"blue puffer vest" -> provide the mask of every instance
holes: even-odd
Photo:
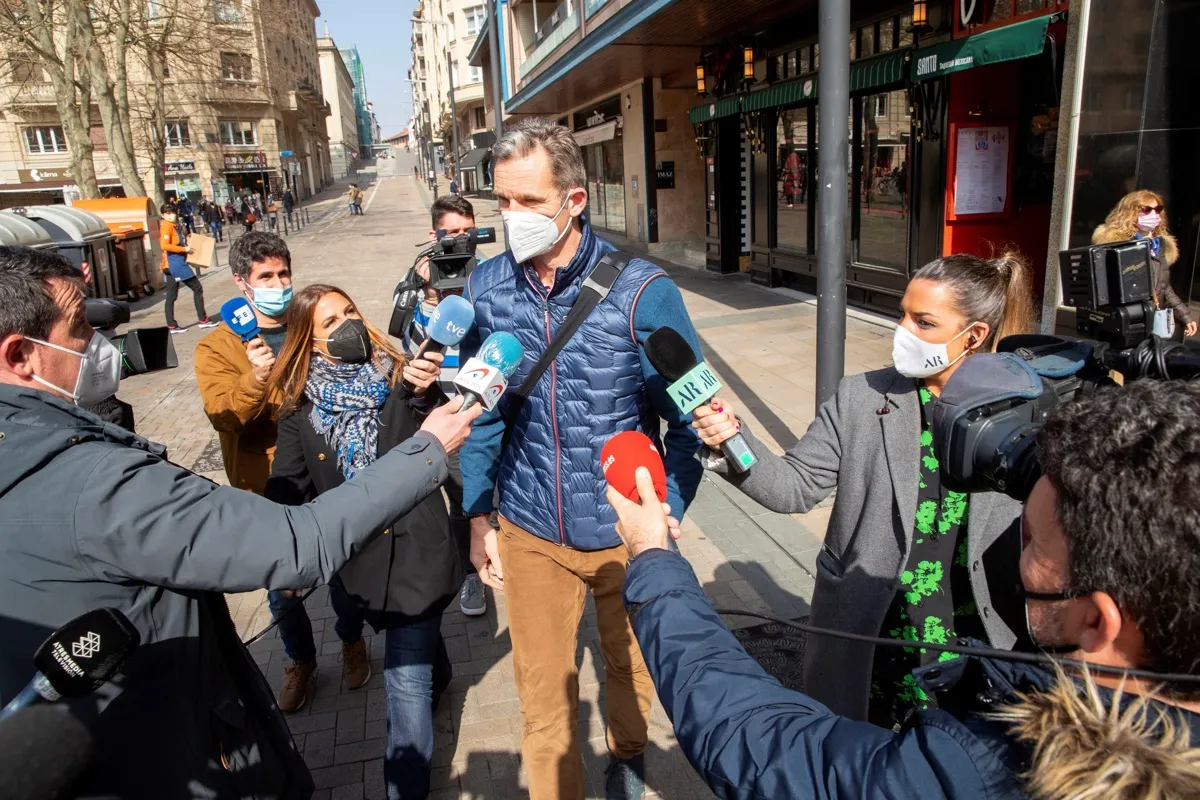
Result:
[[[632,258],[605,300],[596,307],[539,381],[520,413],[499,468],[500,513],[513,523],[542,538],[585,551],[615,547],[621,543],[615,531],[616,515],[605,499],[605,484],[599,456],[603,444],[618,432],[637,429],[659,442],[659,420],[646,394],[640,356],[632,322],[632,310],[644,286],[666,274],[650,262]],[[480,265],[471,275],[469,290],[481,339],[500,329],[514,334],[525,349],[525,358],[509,385],[514,394],[565,320],[585,280],[601,257],[616,248],[597,237],[585,223],[580,248],[570,264],[557,272],[553,288],[548,294],[531,266],[515,264],[509,251]],[[501,398],[500,412],[508,414],[507,398]]]

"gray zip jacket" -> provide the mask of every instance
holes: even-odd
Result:
[[[105,606],[120,609],[140,631],[142,643],[115,680],[88,698],[71,702],[72,710],[89,725],[96,745],[92,771],[79,795],[130,798],[308,797],[312,784],[262,678],[238,641],[220,593],[309,587],[324,584],[374,536],[440,487],[447,475],[446,455],[434,437],[421,432],[392,450],[355,478],[307,505],[283,507],[246,491],[217,485],[166,460],[164,449],[41,391],[0,384],[0,699],[8,701],[33,677],[33,652],[53,630],[84,612]]]

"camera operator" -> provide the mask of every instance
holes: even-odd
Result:
[[[484,588],[470,559],[470,522],[462,507],[462,479],[457,454],[450,461],[450,476],[444,487],[449,506],[453,534],[466,577],[459,593],[460,610],[466,616],[479,616],[485,613],[487,606]],[[468,234],[475,225],[473,204],[461,196],[448,195],[437,198],[430,208],[432,227],[429,233],[429,241],[437,241],[439,234],[456,237]],[[415,265],[415,272],[424,281],[423,300],[414,311],[412,323],[405,335],[405,347],[414,354],[427,337],[426,327],[441,298],[439,291],[433,287],[429,258],[423,258]],[[454,398],[458,392],[453,382],[460,365],[459,347],[446,348],[438,385],[448,397]]]
[[[744,651],[710,605],[685,559],[667,550],[667,521],[648,475],[639,475],[640,507],[610,489],[608,497],[621,518],[620,532],[632,555],[624,598],[658,692],[686,756],[720,797],[1105,798],[1124,799],[1200,797],[1200,684],[1166,677],[1161,680],[1072,671],[1069,677],[1046,666],[975,656],[921,668],[942,700],[939,709],[918,711],[898,733],[839,716],[804,693],[786,690]],[[1037,437],[1043,474],[1023,507],[1019,594],[1024,596],[1029,633],[1038,646],[1090,664],[1193,676],[1200,663],[1200,383],[1139,381],[1056,407]]]
[[[307,587],[326,582],[379,532],[414,508],[446,479],[446,456],[461,444],[479,410],[456,414],[458,402],[433,411],[417,433],[315,503],[293,507],[281,506],[238,488],[221,487],[165,460],[163,448],[99,419],[76,405],[115,392],[118,375],[107,370],[113,346],[85,321],[83,286],[66,260],[56,254],[19,247],[0,247],[0,618],[0,695],[11,699],[33,675],[32,653],[50,632],[81,613],[108,606],[124,613],[139,630],[142,645],[123,666],[123,675],[88,698],[70,702],[71,710],[87,722],[98,746],[85,794],[128,798],[203,797],[308,797],[313,785],[261,675],[239,640],[221,593]]]

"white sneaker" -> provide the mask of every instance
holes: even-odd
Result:
[[[486,612],[487,606],[486,597],[483,584],[477,574],[472,574],[467,576],[460,591],[460,611],[467,616],[480,616]]]

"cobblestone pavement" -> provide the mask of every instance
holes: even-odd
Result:
[[[816,306],[810,297],[752,286],[744,276],[721,277],[664,263],[680,287],[700,333],[707,361],[727,387],[723,394],[740,409],[746,422],[775,450],[787,447],[803,432],[814,413]],[[456,676],[435,717],[434,798],[500,799],[524,796],[525,778],[519,762],[521,718],[515,689],[504,598],[490,593],[487,615],[469,620],[451,606],[442,627]],[[716,606],[796,616],[807,613],[816,553],[827,519],[827,508],[794,517],[767,512],[719,480],[706,478],[685,522],[681,548]],[[386,327],[394,283],[403,275],[428,230],[428,193],[402,165],[397,176],[370,181],[364,217],[348,217],[340,197],[345,182],[328,190],[309,205],[309,226],[289,235],[296,283],[328,282],[345,288],[372,322]],[[368,635],[374,674],[366,688],[351,692],[341,689],[340,643],[333,632],[326,589],[319,589],[306,602],[319,649],[319,672],[312,700],[289,722],[317,781],[317,798],[383,798],[382,761],[385,743],[382,635]],[[135,406],[139,434],[167,445],[172,460],[225,483],[219,449],[196,392],[192,351],[204,331],[194,328],[173,338],[180,364],[177,369],[133,377],[122,383],[121,396]],[[591,797],[602,797],[606,753],[603,716],[604,684],[594,612],[589,601],[579,635],[580,692],[579,725]],[[647,759],[650,796],[681,799],[711,796],[676,747],[670,722],[655,701]],[[880,367],[890,361],[890,330],[876,318],[852,311],[847,325],[846,372]],[[263,592],[228,596],[231,610],[245,638],[264,628],[270,620]],[[250,648],[274,688],[278,686],[284,665],[281,642],[273,631]],[[237,290],[224,266],[202,276],[208,310],[214,314]],[[162,325],[161,293],[137,304],[132,327]],[[500,226],[494,202],[477,202],[478,223]],[[182,325],[190,323],[190,304],[184,296],[178,306]],[[756,620],[730,617],[731,626],[748,626]],[[482,248],[488,256],[502,249],[495,245]]]

